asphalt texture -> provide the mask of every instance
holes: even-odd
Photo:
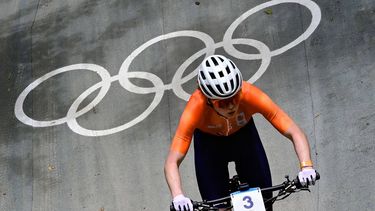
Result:
[[[28,0],[1,0],[0,6],[0,211],[24,211],[83,210],[96,211],[129,210],[169,210],[171,198],[163,173],[163,164],[182,111],[190,94],[197,88],[195,70],[204,57],[213,53],[226,55],[237,64],[245,78],[263,90],[294,119],[308,137],[315,167],[321,175],[321,180],[307,192],[301,192],[275,204],[275,210],[327,211],[358,210],[375,210],[375,162],[375,0],[344,1],[276,0],[271,1],[221,0],[180,1],[168,0]],[[270,162],[274,184],[282,183],[286,174],[295,177],[299,170],[298,161],[291,142],[281,135],[259,114],[254,118]],[[193,157],[194,151],[192,147],[181,166],[184,194],[195,200],[200,200],[194,172]],[[231,174],[236,174],[230,164]]]

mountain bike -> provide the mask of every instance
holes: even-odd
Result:
[[[266,211],[268,207],[265,206],[266,203],[270,207],[276,201],[285,199],[293,193],[304,191],[310,191],[309,186],[307,185],[303,186],[299,181],[297,176],[294,180],[290,180],[288,175],[285,176],[285,181],[281,184],[270,187],[264,188],[255,188],[249,187],[248,183],[241,183],[238,176],[236,175],[229,180],[230,190],[230,195],[226,197],[220,198],[215,200],[205,201],[192,201],[193,205],[194,211],[218,211],[220,206],[226,206],[228,211],[233,209],[233,211]],[[263,199],[262,194],[260,193],[273,192],[275,191],[279,191],[277,195],[269,199]],[[320,180],[320,176],[318,172],[316,172],[316,180]],[[175,211],[172,203],[169,211]]]

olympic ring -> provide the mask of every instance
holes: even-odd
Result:
[[[93,64],[77,64],[73,65],[67,66],[57,69],[39,78],[32,83],[21,93],[16,101],[15,106],[15,114],[18,119],[22,122],[28,125],[35,127],[46,127],[53,126],[61,124],[66,123],[68,119],[67,117],[55,120],[49,121],[39,121],[32,119],[25,114],[23,109],[23,105],[26,98],[29,93],[39,85],[43,82],[52,77],[56,75],[74,70],[80,70],[84,69],[93,71],[99,74],[102,80],[102,81],[106,81],[110,80],[110,75],[107,70],[100,66]],[[72,117],[76,118],[86,113],[91,110],[94,106],[98,104],[106,94],[110,88],[110,84],[106,84],[108,85],[103,86],[98,95],[92,102],[78,112]]]
[[[321,20],[321,12],[319,6],[314,2],[310,0],[277,0],[273,1],[270,1],[259,5],[251,9],[244,13],[231,24],[224,35],[223,41],[229,41],[232,37],[233,33],[240,23],[251,15],[259,11],[272,6],[282,3],[296,3],[306,7],[311,11],[312,17],[311,23],[304,33],[302,34],[292,42],[282,47],[271,52],[271,56],[275,56],[285,52],[286,51],[297,45],[308,38],[315,30],[319,24]],[[260,59],[259,55],[250,54],[246,54],[237,50],[232,46],[224,46],[225,51],[229,54],[237,57],[235,58],[242,59],[250,58],[253,59]]]
[[[197,59],[204,55],[206,57],[215,53],[216,48],[222,48],[230,55],[236,58],[244,60],[261,60],[261,65],[252,77],[248,81],[253,83],[261,77],[269,65],[272,57],[283,53],[297,45],[308,38],[315,30],[319,24],[321,19],[321,12],[319,6],[311,0],[273,0],[259,5],[247,11],[237,18],[228,28],[223,37],[223,41],[217,43],[207,34],[202,32],[189,30],[183,31],[178,31],[158,36],[146,42],[131,53],[123,62],[117,75],[111,77],[108,71],[104,68],[95,64],[76,64],[63,67],[48,73],[33,82],[23,90],[17,99],[15,105],[15,115],[17,119],[25,124],[35,127],[48,127],[66,123],[72,131],[78,134],[86,136],[103,136],[116,133],[127,129],[146,119],[161,101],[166,90],[172,90],[176,96],[183,100],[187,101],[190,95],[182,89],[182,85],[196,76],[197,72],[197,68],[192,72],[182,77],[187,68]],[[253,14],[266,8],[283,3],[295,3],[304,6],[311,11],[312,17],[309,27],[295,40],[280,48],[272,51],[262,42],[253,39],[245,38],[232,38],[235,30],[243,21]],[[81,69],[95,72],[101,77],[101,81],[95,84],[86,90],[73,102],[68,111],[66,117],[49,121],[39,121],[31,118],[25,114],[23,108],[24,102],[29,93],[46,80],[59,74],[75,70],[83,70]],[[112,82],[118,81],[124,89],[137,94],[147,94],[154,93],[155,95],[153,100],[146,110],[134,119],[122,125],[108,129],[102,130],[92,130],[84,128],[78,124],[77,118],[91,110],[94,106],[98,105],[108,92]],[[175,73],[170,84],[164,84],[162,80],[154,74],[147,72],[128,72],[130,66],[134,59],[147,48],[156,43],[165,40],[179,37],[190,37],[199,39],[204,42],[205,47],[192,55],[182,63]],[[260,54],[249,54],[241,52],[233,47],[238,44],[252,46],[258,50]],[[130,82],[129,78],[140,78],[148,80],[153,84],[153,87],[140,87]],[[85,99],[97,89],[100,89],[98,95],[86,106],[80,110],[77,109]]]
[[[173,87],[166,85],[161,86],[163,87],[143,88],[139,87],[133,84],[125,77],[131,63],[134,59],[137,56],[144,50],[151,45],[160,41],[168,39],[182,36],[193,37],[203,40],[207,48],[214,45],[214,40],[208,35],[202,32],[194,31],[177,31],[179,32],[174,32],[159,36],[150,40],[132,52],[125,60],[120,68],[119,75],[120,79],[119,80],[120,84],[126,89],[132,92],[141,94],[144,93],[149,93],[160,90],[165,90]],[[214,49],[207,49],[208,53],[212,54],[214,53]]]
[[[164,94],[164,91],[157,91],[155,96],[152,102],[148,108],[140,115],[131,121],[121,126],[116,127],[111,129],[103,130],[90,130],[83,128],[79,125],[74,117],[77,110],[82,101],[93,92],[97,89],[103,85],[101,84],[96,84],[88,89],[80,95],[70,108],[67,115],[69,120],[67,123],[71,130],[79,134],[87,136],[102,136],[116,133],[129,128],[133,126],[146,118],[156,107],[160,102]],[[145,72],[130,72],[127,76],[132,78],[139,77],[144,79],[148,79],[152,82],[154,86],[161,86],[164,84],[160,78],[153,74]]]

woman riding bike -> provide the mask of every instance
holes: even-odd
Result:
[[[252,187],[258,187],[262,188],[272,186],[270,170],[266,155],[252,117],[255,113],[260,113],[282,134],[292,141],[301,167],[298,177],[302,184],[315,184],[316,174],[311,160],[309,143],[303,132],[285,112],[281,109],[261,90],[248,82],[243,81],[241,73],[234,63],[229,59],[220,55],[212,55],[203,60],[199,68],[198,79],[199,87],[191,96],[183,112],[166,160],[164,168],[166,180],[172,195],[174,208],[179,211],[194,210],[191,201],[182,191],[179,170],[179,166],[183,160],[189,148],[193,136],[194,136],[195,166],[197,180],[200,193],[203,200],[212,200],[229,195],[229,187],[228,180],[229,176],[228,163],[234,161],[236,170],[241,182],[246,182]],[[263,199],[271,198],[273,194],[263,194]]]

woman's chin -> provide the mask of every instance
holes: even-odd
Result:
[[[233,112],[229,112],[222,115],[227,118],[231,118],[234,117],[236,112],[234,110]]]

